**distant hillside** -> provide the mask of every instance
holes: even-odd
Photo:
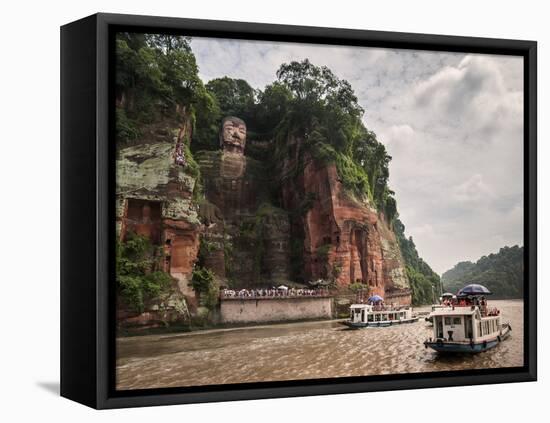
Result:
[[[412,291],[412,301],[413,305],[429,304],[434,301],[434,294],[439,292],[440,278],[431,268],[419,255],[412,237],[407,238],[405,235],[405,226],[397,217],[394,223],[394,228],[397,238],[406,266],[407,275],[409,279]]]
[[[468,261],[458,263],[451,269],[442,274],[441,279],[443,290],[455,293],[461,288],[466,285],[472,283],[482,284],[492,291],[495,298],[523,298],[524,270],[524,248],[516,245],[512,247],[502,247],[498,253],[482,257],[475,263]]]

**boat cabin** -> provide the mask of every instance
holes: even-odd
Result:
[[[478,306],[471,306],[467,307],[456,307],[439,309],[432,313],[434,329],[434,337],[437,339],[444,339],[450,341],[470,341],[471,339],[480,340],[487,337],[493,337],[501,331],[500,315],[497,314],[483,317],[481,312]]]
[[[355,326],[359,327],[368,326],[388,326],[394,324],[398,324],[412,321],[413,317],[411,307],[407,306],[398,306],[396,307],[380,305],[360,304],[353,304],[350,308],[350,313],[349,326]]]

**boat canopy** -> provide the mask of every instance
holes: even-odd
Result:
[[[487,295],[491,295],[492,293],[489,289],[482,285],[478,284],[471,284],[462,288],[457,294],[457,296],[474,296]]]

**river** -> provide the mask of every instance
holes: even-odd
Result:
[[[454,370],[523,366],[523,300],[507,300],[503,301],[490,301],[490,305],[500,308],[503,322],[511,322],[512,336],[495,348],[487,352],[474,355],[444,356],[424,347],[422,342],[432,335],[432,328],[422,319],[417,323],[381,328],[367,328],[359,330],[348,330],[342,325],[334,321],[279,324],[233,329],[220,329],[178,334],[125,337],[117,338],[117,389],[132,389],[191,386],[248,382],[290,380]],[[429,308],[418,308],[414,311],[424,311]]]

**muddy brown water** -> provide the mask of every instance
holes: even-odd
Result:
[[[279,324],[235,329],[224,329],[178,334],[117,338],[117,389],[131,389],[190,386],[250,382],[291,380],[372,375],[523,366],[523,302],[519,300],[490,301],[501,310],[503,322],[510,322],[513,328],[511,337],[490,351],[474,355],[441,355],[423,346],[423,341],[432,335],[432,327],[422,319],[417,323],[381,328],[367,328],[359,330],[349,330],[335,321]],[[425,311],[429,308],[419,308],[414,311]]]

